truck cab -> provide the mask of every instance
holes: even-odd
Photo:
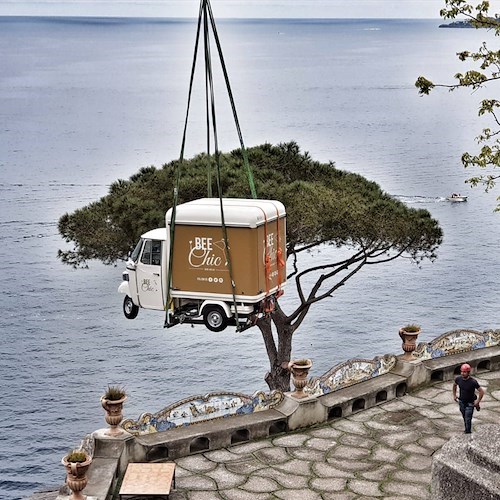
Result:
[[[124,280],[117,291],[125,294],[123,307],[125,316],[129,319],[134,319],[137,315],[140,307],[148,309],[163,310],[166,298],[162,277],[162,261],[165,261],[166,233],[166,228],[157,228],[142,235],[140,240],[126,262],[126,270],[122,276]]]

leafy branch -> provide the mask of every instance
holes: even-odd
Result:
[[[487,170],[471,177],[465,181],[474,187],[481,184],[487,192],[494,188],[500,175],[490,171],[500,166],[500,121],[497,113],[500,106],[500,101],[493,99],[485,99],[480,102],[478,116],[487,116],[495,128],[485,127],[475,139],[479,147],[479,151],[475,153],[466,152],[462,154],[461,160],[464,167],[469,168],[473,167]],[[473,52],[465,50],[457,53],[458,59],[463,62],[468,62],[478,66],[464,72],[454,75],[455,83],[436,83],[423,76],[419,76],[415,83],[420,95],[429,95],[433,89],[439,87],[454,91],[460,88],[468,88],[474,91],[500,80],[500,50],[491,50],[484,41],[477,51]],[[445,8],[441,9],[440,14],[444,19],[454,19],[460,16],[465,17],[473,28],[480,29],[485,29],[496,36],[500,36],[500,19],[498,13],[493,16],[489,15],[490,3],[485,0],[474,6],[465,0],[445,0]],[[496,211],[500,211],[500,195],[497,200]]]

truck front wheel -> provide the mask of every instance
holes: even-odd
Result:
[[[125,317],[128,319],[135,319],[137,316],[139,311],[139,307],[133,303],[132,299],[127,295],[126,295],[124,299],[123,305],[123,309]]]
[[[207,306],[204,310],[203,315],[203,319],[206,327],[210,330],[216,332],[222,331],[226,328],[228,323],[228,319],[223,309],[219,306]]]

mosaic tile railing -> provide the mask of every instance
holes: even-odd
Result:
[[[458,329],[444,334],[432,341],[427,343],[420,343],[412,354],[414,359],[421,361],[478,349],[500,345],[500,330],[488,330],[481,332],[475,330],[463,329]]]
[[[335,366],[323,375],[319,377],[312,378],[304,389],[308,396],[320,396],[358,383],[387,373],[396,365],[397,359],[394,355],[385,355],[381,357],[376,357],[372,360],[358,359],[353,359]]]
[[[133,434],[137,435],[158,432],[215,419],[226,418],[235,415],[243,415],[274,408],[283,401],[285,395],[280,391],[274,391],[266,393],[260,391],[251,396],[238,393],[226,392],[210,393],[204,396],[194,396],[180,401],[169,406],[157,413],[143,413],[138,420],[127,419],[121,423],[121,427]]]

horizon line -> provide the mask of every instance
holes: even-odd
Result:
[[[182,16],[148,16],[138,15],[134,16],[126,15],[107,15],[57,14],[0,14],[0,17],[16,17],[20,18],[24,17],[35,18],[89,18],[112,19],[168,19],[191,20],[198,20],[197,16],[190,17]],[[289,17],[277,17],[273,16],[259,17],[228,17],[220,16],[216,19],[233,20],[283,20],[287,19],[328,20],[336,20],[340,19],[351,20],[439,20],[444,21],[439,17],[434,18],[420,17],[333,17],[301,17],[297,16]]]

